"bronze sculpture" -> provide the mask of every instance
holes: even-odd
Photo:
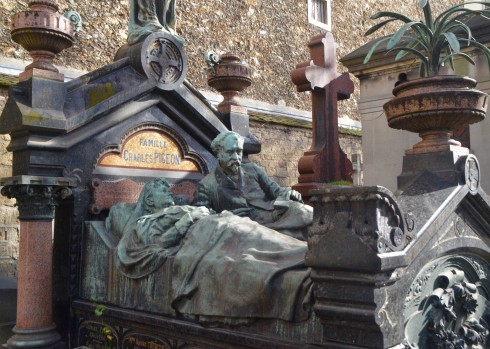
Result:
[[[263,225],[299,239],[305,239],[305,228],[312,223],[313,211],[311,207],[303,204],[301,198],[301,194],[294,190],[283,188],[269,178],[262,168],[251,162],[242,164],[243,137],[232,131],[220,133],[213,141],[211,147],[218,159],[218,166],[199,183],[194,204],[200,206],[205,206],[219,212],[226,210],[240,216],[246,216]]]
[[[175,31],[176,20],[175,9],[177,0],[130,0],[130,13],[128,33],[128,43],[133,44],[141,40],[152,32],[159,31],[164,31],[170,33],[183,42],[183,38],[177,35]]]
[[[231,325],[238,325],[253,322],[260,318],[272,318],[296,322],[305,320],[309,317],[312,300],[310,272],[304,263],[304,256],[307,249],[306,243],[263,226],[249,219],[226,212],[214,215],[207,207],[175,206],[166,180],[157,178],[145,185],[128,221],[123,229],[122,236],[117,246],[116,265],[119,272],[131,279],[140,279],[152,274],[151,278],[163,278],[161,271],[171,276],[171,283],[165,285],[169,290],[162,302],[170,304],[176,315],[181,314],[203,323],[225,323]],[[116,236],[115,225],[108,222],[120,220],[127,208],[119,204],[112,207],[106,226]],[[165,262],[172,257],[170,264]]]

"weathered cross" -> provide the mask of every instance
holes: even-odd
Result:
[[[299,174],[298,183],[292,187],[301,193],[304,198],[308,201],[310,189],[324,187],[326,183],[338,181],[347,181],[352,182],[352,164],[340,147],[338,132],[338,110],[337,106],[338,100],[348,99],[354,90],[354,85],[347,73],[341,74],[337,72],[336,61],[336,44],[332,34],[328,31],[327,35],[314,36],[309,43],[311,61],[298,64],[291,74],[292,81],[297,87],[298,92],[312,91],[312,145],[299,160],[298,166]]]

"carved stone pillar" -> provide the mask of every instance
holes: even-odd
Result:
[[[389,348],[401,343],[404,337],[403,321],[400,321],[400,297],[404,297],[406,291],[397,285],[397,268],[403,267],[405,262],[398,252],[405,248],[409,240],[405,231],[404,216],[391,192],[381,187],[351,187],[343,189],[339,188],[313,190],[311,202],[314,207],[314,219],[309,231],[308,244],[309,248],[304,262],[311,268],[311,276],[314,286],[315,301],[314,310],[323,327],[323,343],[326,348]]]
[[[13,330],[14,334],[7,342],[7,348],[52,348],[61,346],[60,336],[56,331],[53,321],[52,296],[52,255],[53,221],[56,202],[66,198],[71,195],[70,187],[74,186],[75,181],[65,178],[22,176],[18,176],[0,180],[1,194],[8,197],[16,199],[19,212],[20,228],[20,235],[18,269],[18,288],[16,325]]]

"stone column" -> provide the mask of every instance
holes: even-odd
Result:
[[[57,348],[61,345],[60,336],[56,331],[53,321],[52,296],[52,258],[53,220],[56,201],[71,195],[70,187],[74,186],[72,180],[65,178],[22,176],[18,176],[0,180],[2,186],[1,195],[16,199],[19,212],[20,228],[20,236],[18,268],[18,288],[16,325],[13,330],[14,334],[7,342],[7,347],[12,349],[23,348]]]

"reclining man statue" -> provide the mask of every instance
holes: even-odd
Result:
[[[302,203],[301,195],[297,191],[286,188],[282,188],[276,183],[270,179],[262,168],[251,162],[242,164],[242,155],[244,139],[237,133],[230,131],[220,133],[212,142],[211,147],[218,160],[218,164],[215,170],[200,181],[195,197],[194,206],[205,206],[219,212],[226,210],[240,216],[245,216],[267,227],[302,240],[306,239],[306,227],[312,223],[313,212],[312,207]]]

